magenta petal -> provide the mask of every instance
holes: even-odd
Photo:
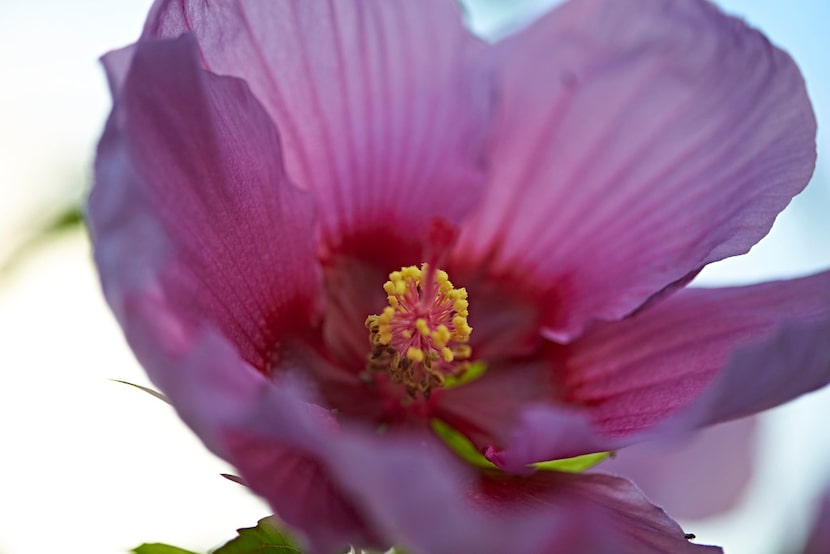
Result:
[[[801,75],[789,56],[737,19],[724,16],[710,2],[649,0],[574,0],[553,11],[527,29],[497,45],[501,101],[490,156],[490,184],[480,210],[464,228],[458,249],[464,256],[487,261],[495,272],[529,276],[548,287],[551,300],[545,323],[549,337],[567,342],[593,319],[613,320],[625,316],[659,291],[713,261],[745,252],[767,233],[775,217],[808,182],[815,161],[815,122]]]
[[[665,553],[711,551],[687,542],[678,526],[661,510],[650,504],[629,481],[604,475],[540,474],[529,478],[477,475],[462,465],[427,436],[390,434],[378,435],[366,429],[332,426],[326,412],[303,403],[289,387],[270,388],[251,403],[248,422],[227,429],[225,442],[232,460],[253,490],[267,498],[281,518],[307,531],[313,552],[329,551],[351,540],[362,546],[380,546],[392,542],[416,553],[443,554],[474,552],[481,554],[571,552]],[[289,460],[291,472],[283,465]]]
[[[684,431],[766,410],[830,382],[830,281],[830,271],[804,278],[744,287],[716,289],[686,289],[622,321],[595,325],[579,340],[565,347],[562,356],[562,398],[570,407],[537,404],[525,408],[505,447],[491,450],[490,459],[509,471],[520,471],[529,463],[621,447],[653,435]]]
[[[549,530],[541,548],[526,550],[511,547],[510,541],[518,536],[522,528],[513,523],[512,533],[500,541],[494,540],[500,546],[486,552],[531,552],[540,554],[554,552],[639,554],[721,552],[717,547],[697,545],[687,541],[681,528],[665,512],[648,501],[629,480],[602,474],[575,474],[552,472],[540,472],[528,477],[494,475],[482,476],[477,487],[476,502],[498,521],[488,523],[499,537],[512,529],[497,520],[518,517],[525,529],[524,536],[538,534],[540,528]],[[557,520],[568,525],[567,530],[550,528]]]
[[[719,373],[717,378],[691,406],[664,426],[669,433],[678,428],[698,428],[715,423],[732,420],[776,407],[801,395],[817,390],[830,382],[830,315],[815,323],[794,322],[783,326],[763,343],[752,344],[735,352],[726,366]]]
[[[124,300],[124,330],[131,347],[152,380],[165,394],[182,419],[216,455],[227,458],[228,453],[223,440],[223,430],[234,422],[246,420],[251,405],[270,384],[262,374],[241,359],[234,345],[213,330],[186,331],[181,324],[177,310],[168,305],[165,298],[157,290],[144,293],[130,293]]]
[[[550,377],[550,359],[543,359],[491,364],[482,376],[462,386],[437,391],[433,397],[433,415],[462,434],[483,452],[491,445],[505,442],[523,409],[527,405],[547,400],[554,394]]]
[[[176,351],[164,343],[172,330],[164,325],[170,315],[152,296],[130,298],[126,331],[132,347],[155,382],[166,392],[182,419],[189,424],[212,451],[237,466],[246,483],[257,493],[268,499],[281,518],[307,533],[314,552],[326,553],[351,542],[378,546],[375,530],[367,525],[352,501],[332,481],[327,470],[313,457],[313,448],[318,442],[328,441],[338,427],[325,409],[301,401],[290,382],[281,383],[284,390],[278,390],[260,374],[242,360],[226,339],[210,331],[202,332],[185,343],[183,352]],[[272,399],[271,410],[264,412],[260,406]],[[269,440],[261,439],[262,433],[270,433]]]
[[[298,185],[312,192],[318,204],[325,238],[333,248],[348,231],[399,222],[408,233],[417,235],[432,216],[456,220],[473,204],[482,184],[481,153],[489,111],[490,91],[480,56],[485,47],[462,26],[460,7],[452,0],[386,0],[380,1],[330,0],[310,2],[304,0],[207,2],[194,0],[157,2],[145,28],[145,37],[173,36],[192,31],[197,37],[204,66],[214,72],[243,78],[280,128],[289,175]]]
[[[302,530],[303,536],[310,546],[310,552],[344,552],[347,544],[380,545],[355,506],[330,479],[325,470],[317,460],[300,450],[261,440],[257,437],[239,433],[227,435],[229,447],[233,454],[231,459],[245,468],[245,474],[254,480],[253,491],[267,499],[282,522]]]
[[[565,356],[564,391],[568,401],[589,408],[594,423],[607,434],[630,435],[665,419],[671,413],[696,401],[699,408],[695,427],[736,418],[770,408],[823,385],[830,379],[830,344],[826,339],[830,322],[830,271],[804,278],[743,287],[716,289],[687,289],[623,321],[595,326],[569,348]],[[716,377],[715,383],[704,398],[697,399]]]
[[[200,325],[211,324],[230,339],[246,360],[264,372],[269,366],[276,337],[287,327],[310,319],[319,281],[313,247],[311,198],[288,183],[281,164],[280,143],[275,127],[243,82],[232,78],[214,76],[200,69],[193,37],[143,43],[136,45],[128,71],[124,69],[125,50],[105,59],[116,94],[114,110],[98,148],[95,185],[89,200],[89,215],[96,258],[107,298],[125,329],[130,327],[127,298],[137,294],[154,296],[170,311],[171,324],[192,335]]]
[[[485,453],[485,457],[508,473],[525,474],[533,471],[529,464],[572,457],[590,453],[615,450],[627,443],[621,440],[601,435],[590,421],[590,414],[586,411],[580,411],[543,404],[537,404],[524,408],[504,447],[491,446]]]
[[[277,410],[260,411],[261,399],[251,405],[253,417],[266,418],[260,425],[272,425],[276,429],[267,435],[258,434],[246,425],[228,427],[225,432],[224,443],[230,453],[229,460],[238,468],[249,487],[268,501],[278,517],[288,525],[297,528],[308,545],[310,554],[342,551],[351,543],[375,548],[387,546],[363,514],[353,498],[334,481],[326,464],[327,460],[315,451],[321,440],[333,440],[331,425],[326,423],[326,412],[287,396],[281,396]],[[275,401],[279,396],[271,394],[270,401]]]
[[[600,473],[588,474],[557,474],[553,472],[540,472],[530,479],[522,478],[522,484],[508,482],[509,486],[518,488],[521,495],[521,488],[534,488],[534,481],[540,484],[560,482],[557,486],[561,494],[574,498],[581,498],[601,508],[601,513],[616,534],[614,546],[607,550],[587,549],[584,553],[601,552],[657,554],[684,553],[723,553],[719,547],[694,544],[688,541],[679,525],[660,508],[648,501],[639,489],[626,479]],[[551,500],[556,503],[557,499],[555,495]]]
[[[107,79],[111,94],[115,98],[120,92],[129,72],[136,47],[135,43],[117,50],[109,51],[101,60],[105,70]]]
[[[228,428],[225,442],[231,454],[230,459],[253,490],[267,499],[279,517],[305,533],[305,540],[314,552],[330,552],[351,542],[362,547],[386,547],[393,543],[406,545],[408,551],[429,553],[490,552],[487,539],[490,535],[485,516],[471,503],[462,485],[473,478],[469,471],[447,453],[435,450],[441,446],[428,437],[388,435],[378,436],[370,431],[346,427],[337,429],[326,423],[322,413],[305,404],[288,388],[272,388],[250,406],[249,420],[242,426]],[[315,471],[317,479],[306,487],[278,469],[287,457],[295,460],[295,473],[306,474]],[[525,535],[515,538],[521,547],[533,544]],[[350,516],[359,524],[348,526]],[[535,552],[524,547],[523,552]]]

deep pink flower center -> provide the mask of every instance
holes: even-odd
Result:
[[[395,382],[404,385],[411,396],[421,393],[428,398],[431,388],[444,386],[445,377],[459,375],[468,369],[471,352],[468,342],[472,329],[467,323],[468,311],[467,291],[463,288],[455,288],[444,271],[431,268],[427,263],[420,267],[410,266],[391,273],[384,286],[389,304],[381,314],[369,316],[365,323],[370,332],[371,351],[367,368],[370,374],[385,373]]]

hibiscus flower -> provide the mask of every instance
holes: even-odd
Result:
[[[105,295],[139,360],[188,425],[300,534],[311,552],[398,545],[417,553],[688,552],[719,550],[689,542],[680,527],[625,479],[600,472],[578,473],[543,462],[607,451],[764,410],[825,384],[830,377],[830,273],[740,288],[683,289],[704,264],[745,252],[767,233],[776,216],[810,179],[815,159],[815,122],[800,73],[790,58],[756,31],[699,0],[572,0],[506,40],[487,45],[464,28],[460,7],[450,0],[159,0],[153,7],[138,43],[103,58],[115,103],[98,150],[88,217]]]

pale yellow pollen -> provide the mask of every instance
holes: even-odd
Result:
[[[470,365],[471,349],[468,342],[472,329],[467,322],[469,303],[466,289],[454,287],[445,271],[438,269],[431,271],[426,263],[419,268],[414,265],[389,273],[389,280],[382,285],[389,303],[380,314],[369,316],[366,320],[372,346],[367,369],[370,373],[384,372],[396,383],[403,384],[412,397],[419,392],[427,396],[432,388],[443,386],[446,376],[463,374]]]
[[[415,322],[415,326],[419,333],[423,336],[430,336],[430,330],[425,319],[423,318],[418,318]]]
[[[451,334],[446,325],[441,324],[437,327],[435,331],[432,332],[431,336],[434,343],[437,347],[441,348],[445,347],[451,338]]]
[[[454,355],[450,348],[449,348],[445,346],[441,348],[441,353],[444,360],[444,361],[448,363],[453,361],[454,359]]]
[[[453,324],[456,330],[456,334],[459,338],[464,337],[469,337],[472,330],[467,323],[466,317],[459,314],[453,318]]]
[[[410,266],[403,268],[400,272],[402,278],[406,280],[419,281],[422,276],[422,271],[416,266]]]

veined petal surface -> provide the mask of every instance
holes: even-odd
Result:
[[[314,256],[312,200],[288,181],[281,165],[279,139],[273,123],[244,83],[234,78],[213,76],[200,68],[193,37],[146,42],[118,55],[119,76],[113,76],[115,106],[98,150],[94,188],[90,197],[88,217],[104,291],[131,344],[145,363],[144,356],[186,356],[206,326],[217,329],[247,363],[262,372],[268,371],[276,340],[293,325],[309,323],[320,281]],[[146,364],[152,379],[174,385],[176,368]],[[163,392],[174,398],[167,385]],[[127,71],[121,63],[131,60]]]
[[[800,73],[787,54],[771,45],[764,36],[705,1],[637,0],[573,0],[556,9],[526,29],[498,44],[498,108],[488,158],[490,165],[489,184],[481,207],[464,227],[456,255],[479,261],[491,275],[512,274],[536,283],[549,298],[544,314],[547,337],[561,341],[573,340],[593,319],[618,320],[673,283],[686,279],[709,262],[745,252],[768,232],[776,216],[809,181],[815,162],[815,121]]]
[[[733,419],[767,409],[814,389],[830,377],[830,355],[820,339],[830,317],[830,271],[803,278],[749,286],[714,289],[688,288],[624,321],[597,325],[571,346],[564,356],[565,362],[563,385],[567,402],[589,408],[594,422],[608,434],[629,435],[663,420],[672,412],[695,401],[714,380],[729,379],[718,402],[706,416],[706,424]],[[793,328],[806,328],[790,349],[779,343]],[[816,357],[803,356],[800,348],[809,349]],[[766,358],[767,362],[758,365],[759,358]],[[766,397],[766,405],[755,404]]]
[[[289,177],[316,197],[325,244],[334,250],[355,231],[399,225],[408,236],[420,233],[433,216],[455,221],[468,211],[483,186],[482,149],[487,130],[491,89],[483,59],[484,45],[462,26],[460,7],[452,0],[321,0],[267,0],[212,2],[206,0],[170,1],[157,2],[145,26],[144,37],[167,37],[190,31],[197,37],[203,66],[216,73],[243,77],[276,123],[284,140],[284,153]]]
[[[625,479],[599,474],[586,475],[546,472],[529,478],[476,473],[461,465],[429,437],[406,433],[380,435],[356,426],[335,427],[327,423],[325,414],[305,404],[286,387],[271,387],[254,405],[249,420],[243,427],[227,429],[226,446],[245,480],[279,510],[299,518],[288,522],[308,530],[316,528],[315,517],[328,519],[333,509],[360,518],[379,534],[370,545],[381,546],[392,537],[409,551],[421,554],[455,554],[459,552],[545,554],[549,552],[595,553],[599,552],[634,553],[721,552],[716,548],[692,544],[685,539],[681,528],[662,511],[647,501],[640,491]],[[312,484],[336,500],[317,513],[299,511],[316,504],[300,478],[288,487],[284,465],[289,459],[295,476],[317,473]],[[320,534],[307,535],[314,553],[330,551],[335,547],[336,526],[330,525]],[[358,525],[339,529],[341,542],[355,536]]]
[[[546,405],[540,403],[526,407],[506,447],[494,449],[490,457],[503,467],[516,472],[529,463],[618,448],[654,436],[663,437],[761,412],[830,383],[830,271],[802,278],[743,287],[684,290],[621,321],[596,324],[579,339],[564,348],[557,370],[561,376],[558,399]]]

